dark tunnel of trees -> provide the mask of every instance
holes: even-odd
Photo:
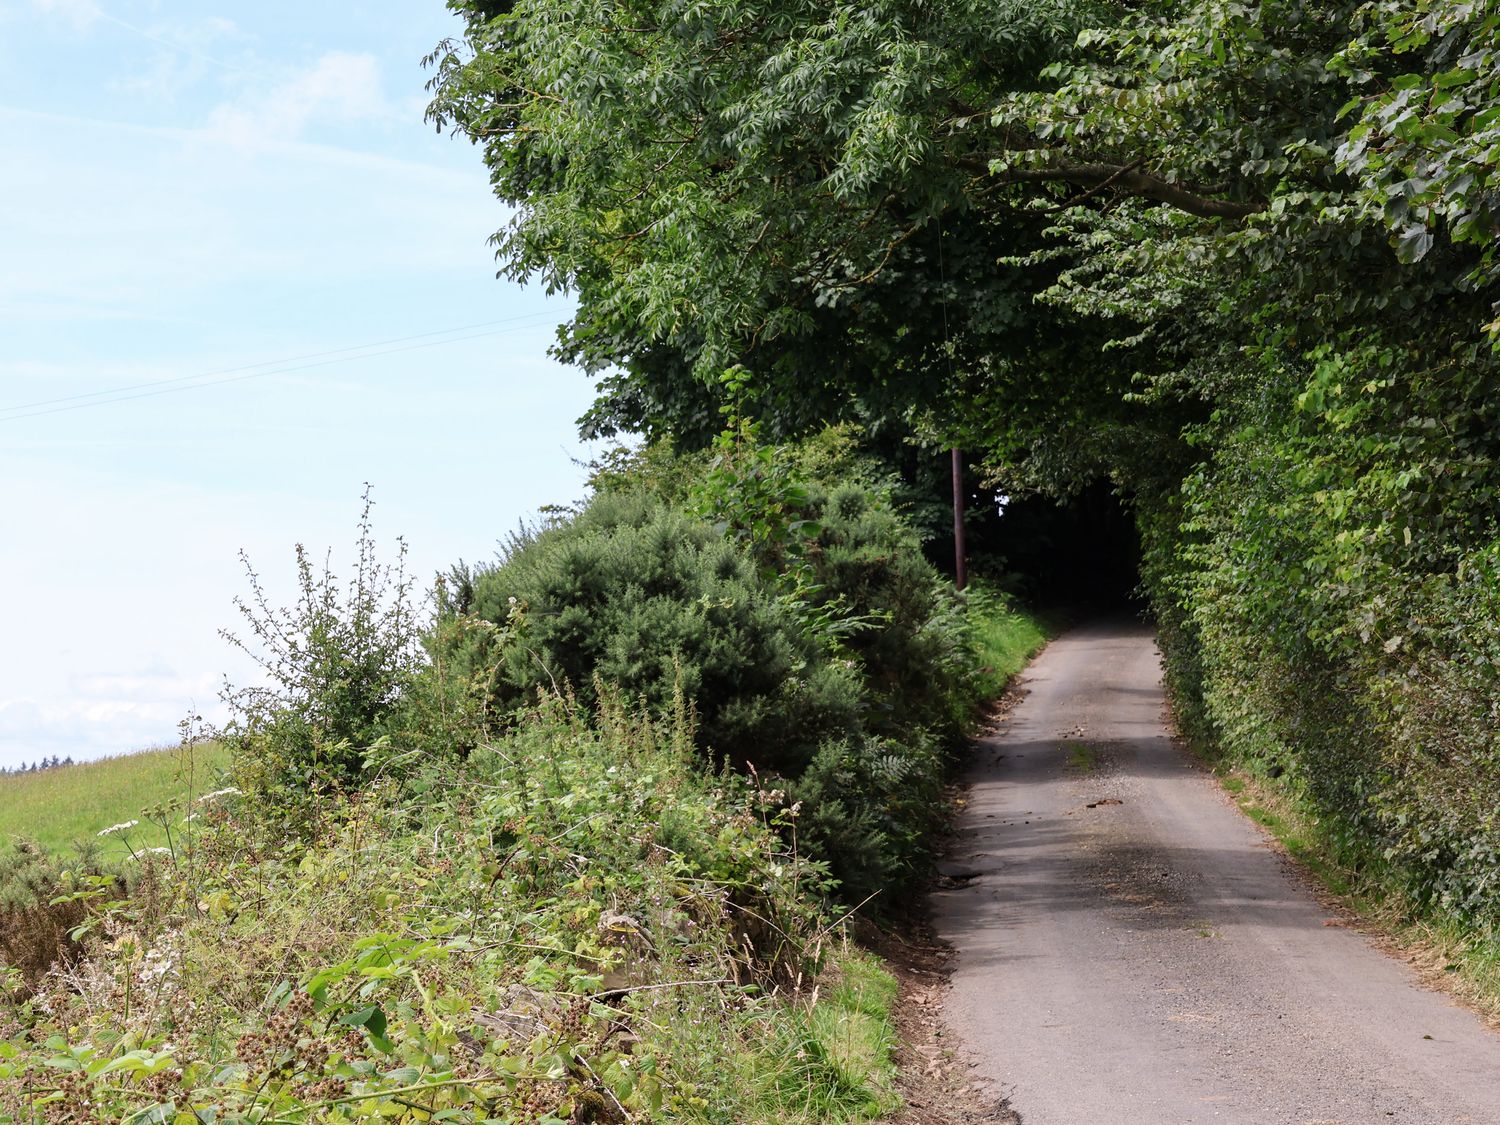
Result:
[[[1108,482],[1098,481],[1063,503],[1038,494],[1010,500],[985,489],[969,489],[965,525],[970,573],[990,578],[1039,607],[1096,612],[1143,611],[1146,605],[1139,595],[1140,544],[1132,514]],[[951,575],[954,568],[952,533],[935,538],[928,547],[933,561]]]

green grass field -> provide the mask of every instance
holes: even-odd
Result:
[[[0,839],[23,836],[56,853],[68,852],[76,839],[97,838],[98,831],[133,819],[141,822],[131,830],[99,839],[106,857],[127,854],[127,848],[161,846],[167,841],[161,828],[149,822],[144,814],[155,806],[176,805],[172,823],[181,823],[183,806],[191,798],[215,787],[228,760],[227,752],[215,743],[204,743],[190,755],[181,748],[159,749],[34,773],[0,776]]]

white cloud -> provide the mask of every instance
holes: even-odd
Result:
[[[217,700],[218,683],[213,677],[171,675],[95,675],[74,678],[67,697],[34,697],[0,700],[0,767],[11,767],[50,756],[92,758],[143,749],[170,742],[178,724],[192,712],[212,722],[227,718]]]
[[[167,667],[157,666],[130,673],[93,673],[74,676],[71,682],[72,690],[83,699],[107,706],[119,701],[130,701],[133,705],[146,701],[168,701],[180,708],[186,700],[207,700],[215,697],[219,686],[218,678],[211,675],[186,677]]]
[[[193,15],[171,21],[142,26],[111,13],[93,0],[27,0],[26,6],[32,12],[65,20],[77,31],[89,30],[100,24],[105,24],[165,48],[165,52],[156,52],[154,60],[144,73],[112,82],[117,89],[141,92],[171,93],[203,77],[205,66],[242,74],[252,73],[249,68],[207,52],[223,44],[243,42],[248,38],[233,20],[217,16]],[[0,19],[12,19],[22,15],[23,9],[0,2]],[[124,52],[132,57],[138,52]]]
[[[77,28],[86,28],[103,18],[104,14],[98,5],[89,0],[32,0],[32,6],[45,13],[59,15],[69,20]]]
[[[195,18],[141,28],[106,15],[107,20],[162,48],[141,56],[134,69],[115,78],[110,87],[128,98],[142,96],[171,104],[189,94],[209,76],[226,73],[234,78],[252,77],[257,72],[253,60],[242,50],[251,40],[234,21],[218,17]]]
[[[314,121],[343,123],[380,120],[392,112],[382,90],[378,61],[371,55],[331,51],[321,56],[308,70],[268,90],[251,93],[234,102],[216,107],[209,116],[208,128],[217,135],[240,144],[253,145],[268,142],[297,140]]]

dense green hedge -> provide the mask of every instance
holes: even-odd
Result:
[[[229,695],[239,712],[227,735],[235,754],[234,777],[288,833],[306,838],[326,829],[325,797],[366,787],[378,778],[407,776],[425,760],[464,758],[527,725],[540,699],[562,695],[588,709],[615,695],[661,719],[686,722],[701,769],[754,776],[798,852],[823,865],[840,897],[893,903],[924,872],[944,811],[941,788],[985,690],[964,603],[928,562],[879,469],[860,459],[846,433],[832,432],[799,447],[763,445],[752,423],[736,421],[713,451],[684,456],[659,448],[612,460],[587,503],[509,541],[493,565],[456,568],[437,590],[437,615],[418,639],[404,572],[377,566],[367,521],[361,525],[361,581],[342,599],[332,574],[315,572],[299,556],[302,596],[291,610],[272,610],[255,590],[246,614],[256,641],[271,639],[267,685]]]
[[[487,705],[500,714],[522,715],[541,692],[563,689],[590,701],[604,684],[660,713],[686,707],[695,715],[697,746],[706,764],[754,770],[797,811],[792,829],[805,852],[826,864],[845,898],[891,895],[921,872],[942,813],[941,788],[953,750],[967,732],[977,683],[960,603],[921,554],[919,541],[879,485],[854,479],[828,485],[795,470],[796,451],[756,449],[732,467],[659,457],[616,478],[569,519],[514,541],[498,564],[459,576],[447,621],[437,628],[439,663],[467,682],[483,682]],[[733,513],[712,523],[699,497],[707,488],[729,489]],[[759,492],[750,512],[733,476],[747,463],[758,476]],[[768,531],[736,535],[736,519]],[[479,619],[487,628],[458,628],[463,619]],[[664,477],[675,486],[646,491]]]
[[[1379,358],[1357,351],[1268,364],[1238,409],[1246,423],[1216,437],[1213,454],[1188,478],[1173,517],[1142,521],[1153,543],[1148,574],[1162,610],[1164,648],[1182,716],[1234,760],[1282,784],[1305,803],[1344,860],[1415,903],[1488,928],[1500,907],[1500,547],[1494,511],[1498,478],[1476,393],[1493,361],[1426,355],[1433,368],[1393,380]]]
[[[848,667],[825,656],[775,588],[761,579],[748,555],[709,526],[640,493],[599,496],[571,520],[518,542],[500,564],[474,576],[471,612],[509,630],[476,635],[457,655],[471,666],[494,661],[493,695],[500,708],[526,707],[540,690],[563,686],[590,699],[599,680],[659,709],[671,706],[679,694],[696,713],[701,747],[738,768],[750,761],[764,769],[801,772],[823,740],[856,726],[861,703],[858,682]]]

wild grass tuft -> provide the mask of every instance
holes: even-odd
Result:
[[[970,641],[980,665],[978,690],[981,699],[994,699],[1003,694],[1010,679],[1022,669],[1056,631],[1040,617],[1022,608],[1007,595],[976,581],[966,592]]]

